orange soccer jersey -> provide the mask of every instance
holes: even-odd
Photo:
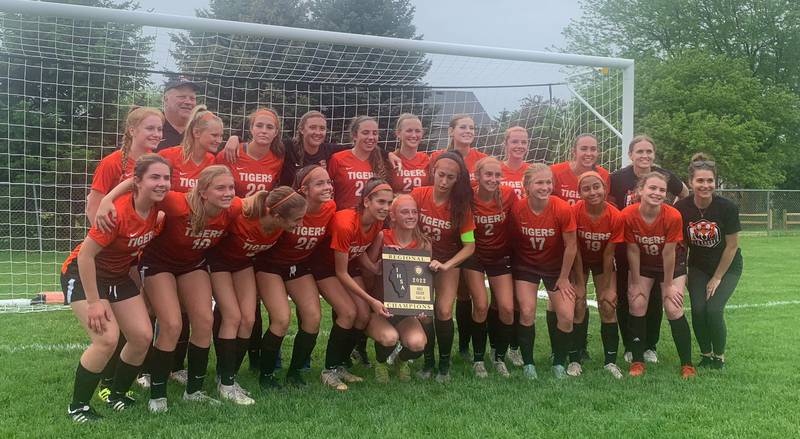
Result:
[[[191,159],[183,160],[183,146],[179,145],[159,151],[159,154],[170,162],[171,166],[171,190],[178,192],[189,192],[197,183],[201,171],[207,167],[215,164],[215,156],[207,151],[202,162],[198,164]]]
[[[525,195],[525,191],[523,186],[524,174],[529,167],[529,163],[524,163],[516,169],[511,169],[504,161],[501,165],[501,171],[503,175],[503,179],[500,185],[512,188],[516,194],[518,198],[523,198]]]
[[[580,199],[578,184],[578,176],[573,173],[569,162],[562,162],[551,166],[551,170],[553,175],[553,194],[572,205],[578,202]],[[594,169],[604,180],[607,191],[610,187],[610,179],[608,171],[598,165]]]
[[[514,205],[511,212],[513,262],[514,266],[528,267],[541,276],[556,276],[560,274],[564,251],[563,233],[576,231],[575,219],[568,203],[556,197],[551,195],[546,208],[539,214],[534,213],[529,207],[527,198],[518,200]]]
[[[414,188],[429,185],[429,172],[430,158],[423,152],[417,152],[413,158],[408,159],[398,153],[402,163],[402,171],[392,170],[391,186],[396,194],[405,193],[410,193]]]
[[[383,226],[382,222],[376,220],[374,224],[364,233],[361,228],[361,215],[354,209],[346,209],[336,213],[331,223],[331,249],[340,252],[348,254],[349,261],[363,254],[372,243],[380,232]]]
[[[239,156],[236,163],[230,163],[225,158],[224,151],[219,152],[216,157],[216,163],[227,166],[231,171],[234,177],[236,195],[242,197],[247,197],[259,190],[263,190],[270,191],[278,181],[283,165],[284,159],[275,155],[269,148],[266,154],[258,160],[251,157],[247,152],[248,143],[245,143],[239,146]]]
[[[123,155],[121,150],[117,150],[102,159],[96,169],[92,179],[91,189],[101,193],[106,194],[124,180],[133,176],[135,164],[135,160],[129,157],[128,158],[123,171],[122,166],[122,157]]]
[[[502,209],[494,197],[488,202],[480,200],[476,191],[473,197],[472,208],[475,226],[476,254],[482,264],[493,264],[510,255],[510,245],[508,221],[510,212],[517,197],[513,189],[505,186],[499,186]]]
[[[639,245],[640,254],[640,268],[646,268],[650,270],[659,271],[663,270],[663,261],[662,252],[666,243],[679,243],[683,240],[682,229],[682,217],[678,210],[666,204],[662,204],[658,217],[653,223],[647,224],[643,219],[639,211],[640,202],[625,208],[622,212],[624,227],[625,242]]]
[[[466,157],[462,156],[467,169],[470,176],[471,181],[475,181],[474,173],[477,162],[481,159],[488,156],[474,148],[470,148],[470,149]],[[431,163],[440,155],[447,150],[435,150],[431,155]]]
[[[244,264],[257,254],[271,248],[277,241],[283,232],[280,228],[270,233],[266,233],[263,228],[260,217],[251,218],[247,218],[243,215],[238,215],[228,227],[226,235],[213,250],[222,259],[235,265]]]
[[[158,208],[152,208],[146,218],[141,218],[134,208],[132,194],[128,193],[118,198],[114,202],[117,213],[117,218],[113,231],[107,233],[101,231],[94,226],[89,230],[88,236],[104,248],[95,256],[96,272],[97,278],[112,280],[128,277],[130,266],[137,258],[140,252],[156,235]],[[62,266],[62,273],[66,272],[67,268],[72,261],[76,259],[81,248],[81,243],[70,254]]]
[[[334,189],[334,199],[338,210],[348,209],[356,206],[365,186],[366,182],[374,175],[372,167],[368,160],[361,160],[355,156],[351,150],[345,150],[334,154],[329,161],[328,166],[328,170],[330,177],[333,181]]]
[[[395,236],[393,229],[389,228],[383,230],[383,246],[389,247],[409,249],[415,249],[419,248],[419,243],[415,240],[406,246],[403,246],[400,244]]]
[[[222,239],[229,224],[241,213],[242,205],[240,198],[234,198],[230,208],[223,210],[214,217],[208,219],[203,230],[196,233],[191,231],[190,220],[190,209],[185,193],[169,192],[163,201],[158,204],[159,209],[164,211],[166,219],[165,227],[161,233],[146,250],[146,255],[152,260],[171,266],[178,264],[182,266],[191,266],[199,264],[203,260],[205,250],[218,244]]]
[[[336,211],[336,203],[331,200],[322,204],[318,212],[307,212],[300,225],[296,226],[291,232],[284,232],[273,247],[263,255],[266,259],[278,265],[291,265],[299,263],[309,258],[328,232],[329,225]]]
[[[454,230],[450,214],[450,205],[449,201],[437,206],[433,197],[433,187],[427,186],[414,189],[411,194],[417,204],[419,211],[419,220],[422,225],[422,229],[431,241],[433,258],[441,262],[445,262],[454,256],[462,247],[460,235],[474,230],[475,226],[471,209],[467,209],[461,222],[461,227],[459,231]]]
[[[608,243],[624,243],[624,224],[620,211],[610,204],[606,202],[606,208],[598,219],[594,219],[589,215],[585,202],[582,200],[577,202],[572,208],[577,224],[577,242],[584,266],[602,264],[602,257]]]

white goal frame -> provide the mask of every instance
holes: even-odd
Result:
[[[85,20],[107,21],[145,26],[209,32],[227,33],[279,39],[312,41],[319,43],[337,44],[395,50],[415,51],[445,55],[464,56],[551,64],[620,69],[623,73],[621,131],[610,123],[570,86],[569,91],[621,140],[620,158],[623,167],[631,163],[624,148],[634,136],[634,90],[635,62],[631,59],[595,56],[440,42],[354,34],[204,18],[64,4],[22,0],[0,0],[0,11]]]

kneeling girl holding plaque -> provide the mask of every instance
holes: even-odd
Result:
[[[390,228],[383,230],[377,242],[368,251],[371,260],[377,260],[382,257],[383,263],[383,288],[378,290],[386,307],[395,314],[387,320],[398,331],[400,344],[393,351],[375,342],[377,364],[375,370],[376,380],[385,383],[389,381],[389,372],[387,364],[395,364],[397,377],[401,381],[409,381],[411,377],[408,361],[418,358],[423,354],[427,339],[421,320],[431,321],[428,317],[433,312],[432,289],[432,276],[429,269],[431,245],[428,238],[419,227],[419,212],[415,201],[410,195],[400,195],[392,202],[389,213],[390,217]],[[421,256],[408,255],[406,250],[417,250],[412,252]],[[407,262],[417,257],[421,263]]]

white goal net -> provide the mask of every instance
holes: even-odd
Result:
[[[347,143],[346,124],[354,115],[369,114],[379,121],[383,149],[395,149],[393,127],[400,112],[419,114],[427,131],[423,146],[430,151],[447,145],[447,126],[454,113],[471,114],[477,129],[476,147],[502,158],[503,131],[516,124],[527,128],[531,141],[528,160],[549,163],[564,160],[577,133],[595,133],[602,147],[602,165],[611,170],[620,167],[623,138],[631,136],[632,86],[631,61],[475,47],[322,32],[141,13],[29,2],[0,1],[0,311],[26,311],[58,308],[50,292],[60,292],[58,269],[68,253],[86,234],[84,202],[97,161],[117,148],[125,116],[131,104],[161,106],[161,86],[167,78],[182,75],[202,85],[197,98],[224,119],[227,134],[244,135],[245,116],[258,106],[270,106],[283,116],[284,137],[290,137],[300,116],[311,109],[326,113],[331,142]]]

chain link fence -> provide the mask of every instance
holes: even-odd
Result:
[[[747,189],[720,189],[716,193],[738,204],[743,232],[764,233],[768,235],[788,233],[800,234],[800,190],[769,190]]]

